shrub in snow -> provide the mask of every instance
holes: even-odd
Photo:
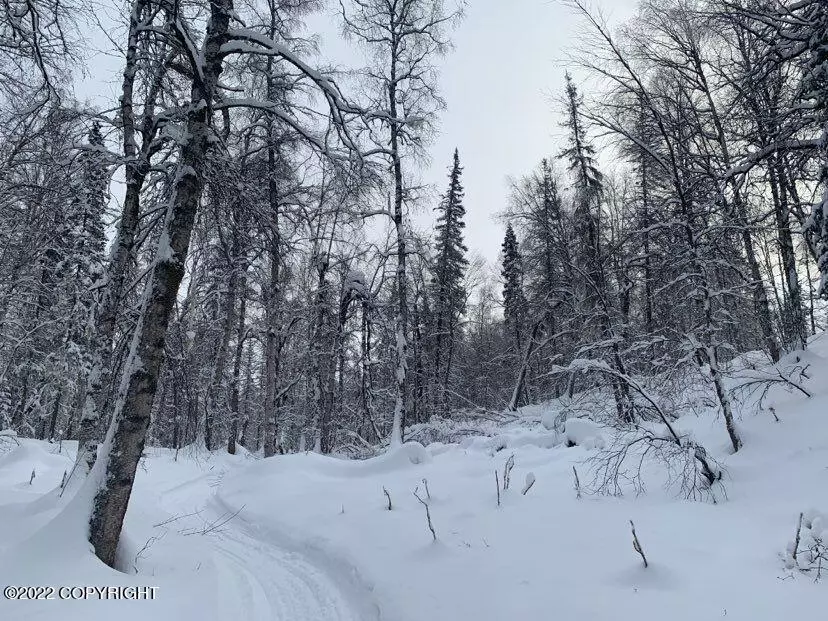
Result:
[[[562,427],[566,419],[567,413],[556,410],[548,410],[543,413],[541,417],[541,422],[544,427],[549,430],[555,430],[559,431]]]
[[[645,488],[644,475],[649,464],[657,463],[664,467],[666,478],[663,482],[667,488],[677,488],[685,498],[717,500],[716,489],[722,486],[722,471],[718,463],[707,452],[704,447],[685,435],[679,436],[671,426],[665,426],[666,434],[659,433],[655,428],[649,429],[643,424],[633,430],[617,432],[610,445],[588,460],[594,478],[591,484],[583,489],[591,493],[606,494],[617,496],[622,494],[625,487],[631,486],[635,493],[643,493]]]
[[[19,440],[17,438],[17,434],[12,430],[9,429],[0,431],[0,454],[2,454],[20,446]]]
[[[812,574],[816,580],[820,579],[823,571],[828,568],[828,515],[815,511],[800,514],[796,533],[794,538],[787,546],[783,557],[786,568]]]
[[[407,429],[406,437],[427,446],[435,443],[452,444],[458,444],[469,443],[486,438],[500,432],[497,422],[487,417],[472,416],[461,413],[453,413],[454,419],[444,419],[436,416],[427,422],[413,425]]]

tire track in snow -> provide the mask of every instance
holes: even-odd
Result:
[[[355,568],[317,548],[296,542],[270,525],[260,525],[245,521],[242,512],[223,524],[219,531],[199,538],[211,549],[219,581],[216,597],[218,619],[238,619],[246,621],[378,621],[382,618],[370,587],[361,580]],[[229,506],[217,493],[219,489],[210,484],[210,490],[204,501],[200,520],[220,522],[238,509]],[[194,480],[165,492],[165,505],[176,505],[176,491],[186,490],[191,499],[192,487],[202,487],[203,481]]]
[[[383,618],[370,586],[362,580],[356,568],[319,546],[298,542],[269,524],[265,525],[245,521],[242,511],[226,524],[216,539],[216,550],[227,558],[233,559],[248,571],[258,565],[261,569],[253,580],[268,587],[268,595],[274,606],[282,607],[284,614],[278,611],[270,619],[291,621],[379,621]],[[236,513],[238,507],[232,507],[216,493],[210,497],[206,506],[208,511],[217,517]]]
[[[334,582],[322,571],[303,558],[245,534],[243,530],[233,527],[214,538],[215,556],[220,575],[227,574],[221,585],[229,585],[228,591],[219,593],[219,618],[239,618],[247,620],[292,621],[362,621],[366,619],[360,611],[354,609],[351,603]]]

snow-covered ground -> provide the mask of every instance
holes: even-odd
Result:
[[[811,512],[828,512],[828,338],[817,338],[804,361],[810,364],[803,385],[813,397],[777,386],[770,391],[761,410],[752,401],[740,407],[739,426],[745,447],[733,456],[723,424],[711,408],[699,407],[700,414],[681,417],[674,425],[684,433],[690,433],[726,468],[723,481],[705,501],[686,500],[653,455],[643,460],[644,494],[627,485],[623,496],[589,495],[595,457],[616,445],[617,434],[581,419],[555,430],[556,404],[533,408],[507,424],[478,425],[485,435],[470,435],[454,443],[408,444],[366,461],[351,461],[309,453],[267,459],[185,450],[148,449],[129,508],[121,564],[126,573],[112,570],[97,562],[72,519],[72,503],[56,490],[73,456],[73,446],[0,439],[0,586],[158,586],[152,601],[10,601],[0,599],[0,620],[22,621],[37,619],[196,620],[346,620],[434,621],[522,619],[704,621],[723,618],[745,621],[828,618],[828,584],[792,567],[786,548],[794,538],[800,513],[807,512],[803,539],[824,531]],[[498,507],[496,476],[502,487],[504,466],[513,455],[510,489],[502,491]],[[633,549],[629,520],[633,519],[649,568]],[[413,491],[427,504],[437,539],[429,532],[425,507]],[[577,467],[583,494],[576,498],[573,467]]]

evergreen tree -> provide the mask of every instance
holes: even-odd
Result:
[[[594,148],[588,141],[582,122],[580,110],[583,100],[568,72],[566,78],[566,96],[565,100],[567,117],[566,127],[569,129],[568,146],[560,156],[568,161],[568,169],[574,178],[574,228],[579,247],[578,258],[579,267],[592,281],[592,287],[601,287],[603,278],[600,265],[599,212],[600,202],[603,192],[603,177],[596,165]],[[587,291],[585,296],[589,304],[595,304],[594,296],[595,291]]]
[[[436,210],[438,214],[436,225],[436,263],[433,276],[435,330],[434,373],[441,395],[442,412],[447,415],[449,405],[447,396],[459,319],[464,311],[466,299],[464,276],[468,261],[466,257],[467,249],[463,241],[463,234],[465,210],[463,204],[464,192],[461,181],[462,170],[457,149],[455,149],[452,166],[449,175],[449,187]]]
[[[70,172],[69,182],[71,201],[66,212],[63,225],[64,258],[58,269],[61,279],[65,327],[65,348],[64,373],[75,378],[75,398],[70,417],[72,424],[80,417],[86,390],[86,379],[92,367],[91,337],[97,286],[103,276],[105,247],[104,216],[109,197],[109,175],[106,150],[99,123],[94,121],[88,135],[88,144],[83,147],[78,155],[75,169]]]
[[[502,249],[502,267],[501,274],[504,282],[503,291],[504,325],[506,336],[513,346],[515,365],[521,359],[523,348],[522,337],[526,319],[527,304],[523,289],[524,274],[522,258],[519,249],[518,241],[511,224],[508,223]],[[525,391],[521,390],[518,400],[522,398]]]
[[[572,305],[573,287],[576,280],[572,269],[571,218],[564,208],[553,167],[548,159],[543,159],[534,171],[513,185],[509,213],[521,232],[521,252],[525,260],[523,272],[526,302],[525,333],[521,335],[521,340],[531,332],[538,337],[533,346],[532,360],[549,359],[562,353],[570,339],[562,329]],[[548,375],[543,379],[531,376],[524,374],[526,388],[551,397],[559,393],[558,379]],[[522,342],[522,349],[526,349],[527,343]]]
[[[502,268],[501,273],[504,281],[503,296],[505,326],[507,335],[512,340],[518,354],[521,349],[522,331],[526,313],[526,301],[523,289],[523,283],[524,277],[522,259],[519,249],[517,238],[511,225],[508,223],[502,249]]]
[[[94,122],[89,132],[87,146],[80,152],[78,169],[71,181],[73,188],[73,201],[67,218],[71,243],[72,261],[75,272],[77,285],[87,290],[101,275],[105,249],[104,216],[109,197],[108,191],[109,177],[107,162],[107,155],[99,122]]]
[[[818,293],[828,300],[828,46],[825,41],[828,37],[828,6],[821,0],[812,1],[800,4],[801,18],[799,22],[802,31],[797,38],[808,42],[808,55],[803,90],[807,98],[812,100],[823,125],[821,153],[822,165],[820,179],[824,189],[821,199],[813,205],[811,216],[806,227],[805,234],[809,237],[817,255],[818,267],[822,276]]]
[[[619,345],[620,331],[615,328],[614,323],[611,293],[604,269],[601,245],[600,210],[604,192],[604,181],[595,161],[595,148],[588,142],[580,111],[583,101],[569,74],[566,74],[566,96],[567,126],[569,130],[569,146],[561,155],[569,161],[568,168],[574,179],[574,231],[578,245],[575,257],[575,264],[582,286],[577,289],[577,308],[584,316],[584,325],[593,328],[591,336],[588,330],[581,336],[588,336],[591,340],[598,337],[611,344],[607,353],[616,371],[623,375],[627,373]],[[613,379],[612,384],[619,419],[629,423],[633,418],[633,404],[627,384]],[[576,374],[570,375],[569,394],[573,393]]]
[[[555,320],[553,310],[572,288],[572,275],[569,271],[569,254],[566,240],[562,234],[561,202],[557,184],[549,160],[544,158],[541,163],[541,174],[537,184],[537,193],[540,200],[540,221],[536,227],[542,250],[542,269],[539,280],[540,290],[536,292],[536,297],[541,303],[541,314],[546,332],[550,335],[555,334]],[[561,264],[567,264],[562,273]]]

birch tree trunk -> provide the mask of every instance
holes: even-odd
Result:
[[[86,381],[78,435],[78,449],[72,477],[86,476],[96,457],[102,417],[108,410],[107,400],[112,382],[112,348],[119,305],[128,273],[140,215],[140,195],[150,167],[150,157],[152,153],[153,116],[163,74],[163,62],[159,64],[145,102],[141,130],[142,143],[139,150],[136,137],[139,129],[136,123],[134,107],[134,90],[140,54],[139,38],[150,0],[136,0],[131,13],[120,104],[120,115],[123,126],[123,149],[126,162],[125,167],[126,191],[121,215],[106,270],[101,281],[94,286],[100,292],[95,311],[90,371]]]
[[[406,257],[406,235],[404,221],[403,186],[403,177],[401,159],[399,149],[399,129],[396,123],[391,123],[391,143],[394,195],[393,219],[397,243],[396,287],[397,291],[397,305],[395,314],[396,398],[391,437],[391,445],[398,445],[402,443],[405,424],[410,407],[408,392],[408,307]],[[397,119],[396,72],[392,67],[392,79],[389,88],[389,98],[391,117]]]
[[[114,566],[123,522],[133,485],[136,469],[143,450],[162,359],[167,328],[183,275],[193,224],[204,185],[205,161],[212,134],[210,125],[215,94],[223,63],[220,47],[225,39],[233,6],[232,0],[214,0],[210,6],[210,17],[201,56],[200,76],[192,82],[191,102],[204,104],[189,106],[186,117],[186,125],[173,189],[174,193],[167,211],[129,354],[124,368],[113,417],[102,458],[95,468],[102,476],[90,479],[96,487],[89,525],[89,539],[98,557],[109,566]]]

